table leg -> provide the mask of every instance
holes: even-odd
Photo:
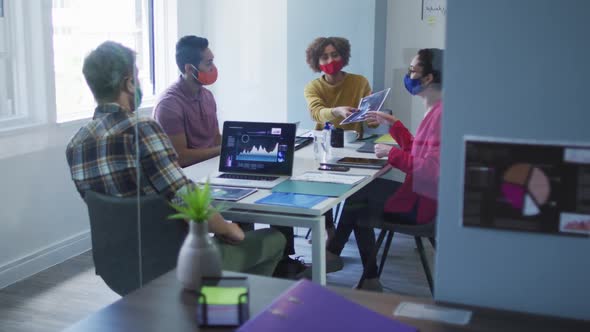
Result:
[[[325,245],[326,241],[325,236],[326,236],[325,225],[325,216],[320,216],[317,222],[313,222],[312,225],[312,280],[316,283],[322,285],[326,285],[326,258]]]

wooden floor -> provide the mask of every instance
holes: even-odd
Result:
[[[42,332],[60,331],[90,314],[121,298],[109,289],[94,273],[91,253],[87,252],[20,282],[0,290],[0,332]],[[392,292],[417,296],[430,296],[430,294],[417,251],[412,238],[396,234],[388,258],[381,280],[386,292]],[[327,278],[329,284],[345,287],[352,287],[356,284],[361,273],[362,267],[354,239],[352,236],[342,254],[345,264],[344,270],[329,274]],[[311,245],[303,238],[306,229],[300,229],[296,232],[301,236],[296,238],[296,250],[307,262],[311,261]],[[426,247],[430,263],[433,263],[433,251],[429,244]]]

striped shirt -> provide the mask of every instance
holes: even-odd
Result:
[[[104,104],[97,107],[94,114],[93,120],[80,129],[71,140],[66,149],[66,154],[72,177],[78,191],[84,197],[86,191],[90,190],[107,195],[121,197],[129,197],[137,194],[138,186],[141,195],[158,194],[177,202],[176,195],[179,190],[183,191],[193,184],[184,174],[178,163],[176,153],[168,137],[163,131],[159,124],[149,118],[140,118],[132,113],[124,110],[117,104]],[[140,170],[140,184],[137,186],[137,174]],[[138,150],[136,146],[136,124],[137,126]]]

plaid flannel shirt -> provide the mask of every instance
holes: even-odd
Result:
[[[80,129],[71,140],[66,149],[66,154],[72,177],[78,191],[83,198],[86,191],[91,190],[103,194],[120,197],[129,197],[137,194],[138,187],[137,180],[137,171],[140,170],[140,179],[139,188],[141,195],[154,194],[159,194],[174,202],[179,202],[177,192],[182,192],[194,185],[185,175],[178,163],[178,157],[168,137],[157,122],[150,118],[139,118],[135,115],[122,109],[116,104],[104,104],[97,107],[92,121]],[[135,130],[136,124],[139,141],[139,151],[136,151]],[[140,156],[137,164],[137,152]]]

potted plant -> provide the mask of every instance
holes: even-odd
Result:
[[[199,290],[202,277],[220,277],[222,269],[221,264],[221,256],[217,247],[213,242],[208,233],[208,219],[218,210],[211,206],[212,199],[211,190],[208,182],[201,187],[197,185],[194,189],[188,191],[180,196],[184,204],[170,204],[178,212],[168,217],[171,219],[180,219],[187,220],[190,226],[189,231],[180,250],[177,265],[177,276],[179,280],[186,289]]]

